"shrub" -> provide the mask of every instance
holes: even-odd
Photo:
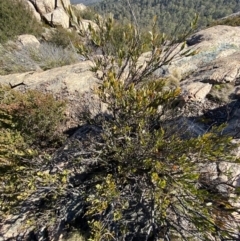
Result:
[[[210,26],[221,25],[237,26],[240,26],[240,16],[238,15],[234,16],[232,16],[225,18],[213,21],[213,22],[209,24]]]
[[[124,33],[123,43],[116,45],[113,35],[114,22],[111,18],[107,21],[99,19],[97,23],[99,27],[99,31],[90,27],[91,39],[103,55],[99,57],[90,57],[88,50],[85,54],[94,60],[95,66],[94,70],[102,70],[102,83],[96,91],[102,103],[107,105],[107,115],[98,116],[90,120],[89,122],[101,127],[101,137],[98,139],[89,135],[86,142],[91,143],[87,158],[83,154],[79,158],[91,174],[91,179],[86,182],[87,188],[86,199],[88,207],[85,215],[89,221],[91,236],[90,240],[175,240],[194,240],[197,236],[198,240],[235,239],[238,231],[228,227],[233,221],[231,212],[237,210],[227,203],[231,198],[218,193],[200,182],[201,170],[200,166],[223,161],[234,162],[234,157],[230,155],[233,147],[230,137],[222,136],[218,129],[214,128],[201,136],[185,135],[188,130],[183,128],[178,121],[181,116],[172,103],[178,98],[180,90],[176,85],[171,88],[167,87],[167,80],[154,78],[153,72],[159,67],[169,64],[176,55],[190,55],[184,51],[184,44],[179,49],[184,52],[176,52],[176,45],[167,45],[163,37],[161,43],[156,41],[158,37],[154,29],[150,33],[150,44],[151,50],[143,63],[138,62],[143,53],[145,46],[138,31],[135,26],[130,26]],[[219,222],[218,214],[223,218],[223,222]],[[224,208],[217,203],[224,202]]]
[[[217,102],[224,103],[228,103],[230,99],[231,96],[230,96],[233,91],[234,87],[231,83],[226,83],[222,84],[217,84],[213,85],[210,92],[207,97]]]
[[[56,28],[58,29],[53,29],[55,30],[51,32],[50,37],[49,39],[48,37],[48,42],[53,44],[54,45],[59,46],[63,48],[71,47],[73,46],[77,47],[80,42],[80,37],[77,33],[76,31],[70,31],[63,28]]]
[[[214,162],[227,161],[233,161],[230,155],[231,145],[229,137],[220,136],[217,130],[205,134],[196,138],[182,139],[177,121],[173,119],[178,116],[178,112],[171,107],[171,103],[178,95],[178,89],[165,90],[163,81],[150,81],[141,86],[131,85],[127,86],[115,79],[111,73],[106,79],[98,92],[101,100],[108,105],[108,112],[111,117],[102,121],[102,141],[95,144],[95,151],[100,150],[98,154],[97,171],[92,181],[97,184],[91,188],[87,199],[89,203],[87,214],[90,221],[92,240],[98,240],[104,236],[108,240],[130,240],[135,238],[139,240],[157,239],[170,240],[174,239],[181,240],[190,240],[197,236],[203,240],[212,240],[208,237],[215,237],[234,238],[234,232],[228,226],[233,221],[227,205],[223,209],[216,204],[224,201],[226,197],[204,188],[199,181],[200,175],[199,164],[203,165]],[[218,226],[218,218],[219,213],[226,226]]]
[[[41,26],[34,17],[32,13],[28,10],[27,6],[23,3],[25,1],[13,0],[1,0],[0,5],[0,43],[3,43],[14,38],[15,36],[23,34],[32,34],[37,36],[41,34],[42,28]]]
[[[73,4],[73,9],[72,7],[74,15],[79,19],[94,20],[96,15],[96,12],[90,7],[88,7],[84,10],[78,10]]]
[[[1,87],[0,92],[0,111],[1,117],[0,122],[1,128],[9,130],[14,129],[14,131],[18,131],[24,139],[24,143],[28,144],[30,147],[39,148],[49,148],[58,146],[61,142],[63,137],[59,129],[63,120],[63,114],[65,107],[65,103],[62,101],[56,101],[52,95],[48,94],[44,94],[40,92],[33,90],[28,90],[25,94],[5,87]]]
[[[61,124],[63,120],[63,113],[65,106],[64,102],[55,100],[51,94],[44,94],[37,91],[30,90],[23,93],[6,87],[0,86],[0,181],[1,185],[0,192],[0,211],[1,215],[11,212],[12,213],[19,208],[19,203],[25,200],[29,200],[29,197],[38,187],[49,186],[58,181],[58,176],[51,175],[43,171],[49,160],[49,154],[63,142],[64,137],[61,133]],[[32,204],[28,204],[29,208]]]

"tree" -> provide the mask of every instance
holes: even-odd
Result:
[[[154,71],[179,56],[194,53],[184,52],[184,44],[176,44],[176,40],[170,41],[157,35],[154,26],[149,39],[143,39],[139,30],[134,25],[130,25],[122,30],[120,39],[114,35],[114,22],[112,18],[105,20],[97,17],[98,28],[89,27],[90,39],[94,48],[100,55],[90,56],[84,47],[80,47],[81,52],[94,61],[93,71],[101,71],[102,82],[96,92],[101,102],[105,103],[107,107],[107,113],[88,120],[93,125],[99,128],[100,137],[96,138],[89,135],[87,139],[91,144],[91,149],[86,149],[92,154],[86,158],[82,154],[80,158],[82,165],[87,165],[91,175],[85,195],[87,202],[87,211],[85,215],[89,221],[91,236],[90,240],[215,240],[236,239],[237,231],[229,227],[229,223],[234,222],[230,212],[237,211],[233,207],[229,208],[229,199],[202,184],[202,175],[200,166],[212,163],[224,161],[235,162],[231,152],[234,147],[231,143],[231,138],[220,134],[219,129],[215,128],[201,136],[194,136],[187,129],[181,128],[178,120],[181,115],[175,107],[180,91],[178,87],[169,85],[168,80],[154,77]],[[142,62],[141,58],[147,45],[150,51]],[[218,215],[223,219],[220,223]],[[218,203],[224,203],[224,207]]]

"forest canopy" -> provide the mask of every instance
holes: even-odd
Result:
[[[171,34],[182,31],[189,28],[190,23],[194,17],[195,13],[199,14],[199,19],[198,26],[200,27],[205,26],[212,22],[212,21],[223,17],[239,11],[240,9],[240,1],[238,0],[191,0],[131,0],[130,3],[134,12],[136,16],[137,20],[142,27],[148,27],[151,23],[154,16],[157,16],[159,29],[163,32],[167,34]],[[126,0],[103,0],[94,6],[94,9],[101,14],[108,14],[109,12],[113,13],[115,18],[121,21],[125,21],[132,20],[131,12],[129,10],[126,6]],[[179,27],[179,23],[181,23],[181,27]]]

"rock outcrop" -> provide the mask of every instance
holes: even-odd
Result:
[[[19,44],[20,42],[22,46],[28,46],[30,45],[36,47],[34,48],[38,48],[40,45],[40,43],[36,37],[32,35],[24,34],[26,35],[22,35],[18,36],[17,41],[18,39]]]
[[[85,5],[81,4],[72,5],[70,4],[70,0],[24,0],[28,6],[30,10],[39,22],[44,22],[48,24],[53,27],[62,27],[66,29],[72,28],[76,30],[76,31],[80,31],[82,30],[86,31],[88,28],[89,23],[91,23],[94,28],[96,28],[96,24],[89,20],[82,19],[80,24],[75,14],[74,16],[74,10],[79,12],[84,11],[88,8]]]
[[[33,2],[27,1],[26,0],[27,6],[28,4],[29,9],[37,20],[40,22],[41,22],[41,16],[39,12],[38,13],[35,7],[32,3]]]
[[[68,15],[62,7],[56,7],[52,12],[44,14],[44,17],[47,21],[49,23],[53,26],[62,26],[64,28],[69,28],[69,17]]]
[[[29,72],[18,74],[13,74],[5,76],[0,76],[0,83],[2,84],[9,85],[13,88],[22,89],[20,90],[31,89],[37,89],[44,92],[50,92],[57,96],[64,95],[64,93],[68,93],[69,95],[77,93],[82,94],[86,92],[91,90],[94,85],[92,84],[96,83],[96,79],[93,74],[90,70],[91,62],[89,61],[83,61],[73,65],[60,67],[45,71],[39,72]]]
[[[69,8],[70,4],[70,0],[23,0],[27,2],[33,12],[34,16],[39,20],[43,20],[47,22],[53,26],[61,26],[65,28],[69,28],[70,26],[70,19],[68,14],[67,13],[67,9]]]
[[[198,82],[215,85],[230,83],[234,86],[234,90],[229,95],[236,93],[238,84],[239,72],[240,34],[240,28],[238,27],[219,25],[198,32],[191,36],[187,41],[188,48],[186,49],[197,50],[197,52],[194,56],[184,57],[177,60],[172,63],[167,70],[170,76],[173,72],[178,72],[182,79],[181,80],[180,84],[183,90],[186,90],[186,86],[193,83]]]

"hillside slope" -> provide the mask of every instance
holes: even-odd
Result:
[[[192,0],[132,0],[130,2],[135,13],[136,17],[139,22],[141,26],[148,27],[151,21],[156,14],[158,18],[158,25],[161,31],[169,34],[175,31],[179,32],[189,27],[191,20],[193,20],[195,13],[199,14],[199,26],[205,26],[213,20],[229,15],[240,10],[240,1],[238,0]],[[131,19],[131,15],[129,9],[125,6],[127,6],[127,0],[105,0],[95,5],[95,10],[99,11],[101,14],[105,14],[111,12],[113,13],[115,18],[122,21],[125,19]]]

